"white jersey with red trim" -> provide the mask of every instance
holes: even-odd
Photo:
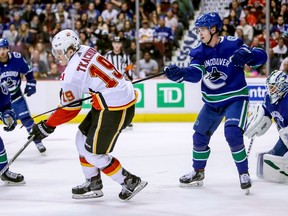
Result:
[[[120,110],[126,108],[132,105],[136,102],[136,98],[133,86],[131,82],[126,80],[124,76],[115,68],[115,66],[101,55],[93,48],[87,46],[81,45],[80,49],[73,55],[61,77],[61,86],[62,90],[61,99],[61,105],[65,105],[74,101],[81,99],[84,93],[93,93],[93,108],[98,109]]]

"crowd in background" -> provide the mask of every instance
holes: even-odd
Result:
[[[251,47],[258,47],[266,49],[266,39],[267,35],[266,30],[266,5],[265,0],[232,0],[227,10],[227,14],[223,19],[223,28],[222,35],[230,35],[242,38],[245,43],[246,44]],[[268,74],[277,69],[285,70],[288,74],[288,33],[288,0],[270,0],[270,25],[269,30],[270,34],[269,41],[269,50],[270,66]],[[247,74],[252,76],[267,75],[265,65],[257,71],[252,68],[246,67],[245,70]]]
[[[63,1],[53,0],[42,1],[36,0],[8,0],[0,2],[0,36],[8,39],[12,51],[16,51],[22,54],[33,69],[36,79],[58,79],[60,74],[65,68],[56,62],[51,52],[51,40],[55,34],[64,29],[69,28],[75,29],[79,34],[81,43],[93,47],[103,55],[112,49],[111,42],[115,36],[119,36],[123,44],[123,51],[130,55],[131,60],[136,66],[136,37],[135,33],[136,27],[136,0],[127,1],[123,0],[86,0],[78,1],[67,0]],[[139,57],[145,62],[144,54],[150,55],[150,59],[156,61],[159,70],[166,62],[171,60],[173,53],[179,46],[179,41],[183,35],[183,31],[189,29],[189,20],[193,19],[195,10],[199,10],[200,0],[140,0],[139,14],[140,18],[139,40],[141,52]],[[232,0],[227,10],[227,14],[223,19],[223,30],[221,34],[241,37],[247,45],[265,48],[266,31],[265,0]],[[288,70],[287,48],[288,44],[288,0],[270,0],[270,72],[276,69]],[[256,76],[266,74],[265,65],[259,71],[246,67],[247,74]],[[138,73],[134,76],[139,78]]]
[[[68,0],[62,1],[54,0],[50,1],[24,0],[8,0],[0,2],[0,36],[8,39],[12,51],[16,51],[22,54],[33,69],[36,79],[57,79],[64,68],[57,63],[51,53],[51,40],[55,34],[64,29],[70,28],[74,29],[79,35],[82,44],[88,45],[94,48],[103,55],[112,49],[111,42],[115,36],[119,36],[123,44],[123,51],[130,55],[132,62],[136,65],[136,37],[135,33],[136,27],[136,4],[135,0],[126,1],[120,0],[89,0],[76,1]],[[155,60],[160,67],[164,65],[165,61],[171,60],[172,52],[179,46],[178,42],[183,33],[183,29],[188,29],[189,25],[189,20],[193,19],[194,13],[194,8],[198,6],[200,1],[194,1],[194,6],[190,0],[170,1],[154,0],[140,0],[140,6],[139,10],[140,20],[139,38],[141,51],[140,58],[144,59],[144,53],[149,52],[151,59]]]

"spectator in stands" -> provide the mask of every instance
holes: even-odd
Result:
[[[288,24],[288,7],[287,9],[288,5],[288,1],[286,0],[285,1],[287,2],[283,2],[281,5],[280,11],[279,15],[283,16],[284,22],[286,24]]]
[[[284,71],[288,76],[288,60],[283,60],[283,67],[282,71]]]
[[[61,30],[65,29],[69,29],[72,28],[72,24],[70,19],[68,18],[69,17],[65,18],[65,15],[61,13],[60,15],[59,13],[59,21],[56,22],[59,22],[61,26]]]
[[[159,72],[158,63],[153,59],[151,59],[151,56],[148,50],[144,54],[144,58],[139,60],[139,78],[142,79],[148,76],[154,75],[158,73]]]
[[[283,72],[284,68],[284,63],[288,62],[288,55],[282,62],[279,68],[279,70],[282,70]]]
[[[121,12],[120,12],[117,17],[116,26],[117,31],[123,30],[124,29],[125,19],[126,21],[125,17],[125,14]]]
[[[121,6],[120,14],[121,13],[125,14],[124,15],[124,18],[127,20],[133,20],[133,11],[131,10],[129,5],[128,2],[126,2],[124,1]]]
[[[95,3],[91,2],[90,2],[88,6],[88,10],[86,11],[88,20],[89,23],[93,23],[96,19],[97,21],[98,16],[102,15],[101,14],[99,10],[95,8]]]
[[[264,46],[260,44],[259,37],[258,36],[254,36],[252,41],[250,45],[250,47],[256,47],[264,49]]]
[[[286,56],[287,56],[288,52],[287,47],[284,43],[284,38],[282,37],[281,36],[278,40],[278,45],[273,48],[273,51],[276,57],[279,58],[279,59],[281,63]]]
[[[18,31],[17,31],[14,23],[12,23],[9,25],[9,29],[8,30],[4,30],[2,36],[2,38],[6,38],[8,41],[10,46],[15,46],[15,42],[18,34]]]
[[[21,19],[21,15],[19,11],[15,11],[13,15],[14,16],[10,18],[10,20],[11,22],[9,23],[13,23],[15,25],[16,29],[19,29],[22,21]]]
[[[31,58],[29,64],[33,71],[35,79],[43,79],[47,78],[47,75],[48,69],[44,61],[40,60],[40,54],[38,50],[36,49],[35,48],[32,52]]]
[[[149,23],[149,25],[153,30],[157,25],[158,27],[158,21],[159,17],[156,11],[153,11],[151,15],[151,19]]]
[[[129,39],[132,40],[136,39],[135,38],[135,29],[133,29],[131,22],[132,21],[126,20],[124,24],[124,36]]]
[[[109,0],[106,4],[106,8],[101,14],[101,15],[103,18],[104,22],[108,23],[109,24],[111,22],[116,23],[117,19],[118,11],[115,9],[113,9],[113,6],[111,2]]]
[[[47,59],[48,54],[46,50],[46,48],[44,44],[45,43],[43,43],[39,41],[37,42],[39,43],[36,43],[35,49],[39,51],[39,56],[40,60],[42,60],[45,64],[46,68],[48,68],[49,67],[48,62],[48,57]]]
[[[156,5],[154,1],[150,0],[144,0],[143,3],[144,1],[143,5],[140,6],[140,12],[142,16],[142,19],[145,19],[149,21],[151,20],[151,16],[152,12],[156,11],[157,13],[156,6]]]
[[[253,40],[254,30],[252,26],[248,24],[247,23],[245,18],[241,18],[240,23],[237,27],[242,27],[243,29],[244,41],[248,42],[249,40],[250,42],[250,43],[245,43],[248,45],[250,44],[252,40]],[[238,36],[236,30],[235,34],[236,38]]]
[[[165,49],[164,50],[164,56],[169,60],[171,60],[172,56],[173,47],[174,39],[174,35],[172,30],[170,27],[166,27],[165,25],[165,21],[164,17],[160,17],[158,21],[159,25],[155,28],[154,33],[154,42],[156,43],[160,43],[164,44]]]
[[[242,7],[239,3],[238,0],[232,0],[230,4],[229,5],[229,12],[231,12],[231,10],[234,10],[236,18],[239,20],[241,16],[242,11]],[[229,17],[229,14],[228,15]]]
[[[41,31],[40,32],[38,36],[38,40],[43,43],[45,47],[51,46],[50,45],[51,35],[49,34],[47,25],[42,25]]]
[[[35,11],[34,12],[32,5],[30,4],[26,4],[28,5],[25,5],[23,9],[23,13],[21,19],[24,20],[28,23],[30,23],[35,15],[36,17],[37,15]]]
[[[254,27],[254,36],[258,35],[262,33],[265,28],[266,30],[266,19],[265,15],[262,15],[260,18],[259,23],[258,21]],[[270,30],[272,26],[273,25],[271,25]]]
[[[182,23],[178,22],[178,18],[175,16],[174,15],[171,10],[168,10],[166,13],[165,22],[165,26],[172,29],[174,37],[174,46],[178,48],[180,47],[179,45],[179,41],[182,33],[184,29],[184,27]]]
[[[276,2],[277,1],[279,0],[271,0],[270,3],[270,16],[272,21],[278,17],[279,15],[280,8]]]
[[[277,20],[277,24],[276,24],[273,26],[271,31],[273,32],[277,30],[278,31],[280,32],[281,36],[284,34],[286,33],[284,32],[288,32],[288,24],[284,23],[284,19],[282,15],[278,16]]]
[[[269,52],[270,66],[269,74],[266,75],[269,75],[272,71],[277,70],[278,70],[280,63],[279,59],[275,56],[272,48],[269,48]]]
[[[173,1],[171,5],[171,9],[173,14],[178,18],[178,22],[181,22],[186,30],[187,29],[189,28],[189,19],[188,15],[184,13],[184,12],[180,10],[179,6],[179,2],[177,1]]]
[[[233,36],[234,36],[235,32],[235,28],[234,26],[230,24],[230,18],[228,17],[224,17],[223,20],[223,24],[222,31],[228,32],[227,33],[228,35]]]
[[[229,14],[228,17],[230,20],[230,25],[234,26],[235,28],[239,25],[240,21],[238,17],[237,16],[236,11],[233,9],[231,9]]]
[[[69,19],[69,15],[68,10],[66,12],[65,7],[66,6],[62,3],[58,3],[57,6],[57,11],[55,13],[55,17],[57,21],[60,21],[60,14],[63,15],[64,15],[65,20],[68,19]]]
[[[153,32],[154,32],[152,28],[150,28],[149,23],[149,21],[147,20],[143,20],[142,22],[142,26],[139,30],[139,43],[152,43],[153,41]]]
[[[53,37],[53,30],[54,30],[56,25],[56,21],[55,14],[53,13],[49,13],[49,15],[48,13],[46,17],[45,15],[45,19],[43,24],[46,25],[47,25],[48,30],[49,34],[51,34]]]
[[[251,13],[251,8],[246,6],[244,6],[243,9],[243,17],[240,18],[240,20],[245,17],[246,21],[246,23],[253,27],[256,25],[257,21],[257,20],[253,13]]]
[[[50,70],[47,74],[47,79],[50,80],[59,80],[61,72],[60,74],[60,71],[58,69],[57,64],[52,62],[51,64],[50,62]]]
[[[127,50],[126,52],[130,57],[132,62],[135,63],[136,61],[136,57],[137,59],[136,54],[136,43],[135,41],[131,41],[130,46]],[[141,57],[141,52],[140,55]]]

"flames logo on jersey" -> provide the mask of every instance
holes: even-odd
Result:
[[[214,90],[217,89],[218,89],[226,85],[225,80],[227,79],[227,75],[224,72],[218,71],[216,67],[212,67],[212,71],[211,72],[207,71],[208,72],[204,75],[203,80],[204,84],[209,88]]]

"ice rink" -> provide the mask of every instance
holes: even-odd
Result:
[[[74,216],[177,216],[244,216],[283,216],[288,214],[288,185],[279,184],[265,181],[258,179],[256,175],[256,153],[268,150],[275,144],[278,134],[274,124],[263,137],[256,138],[249,158],[250,166],[250,174],[253,181],[253,185],[247,197],[240,188],[237,171],[224,136],[223,125],[218,128],[211,140],[210,146],[211,152],[206,171],[206,176],[203,187],[197,188],[180,188],[178,181],[180,176],[191,170],[192,131],[193,123],[135,123],[133,129],[123,131],[113,153],[127,170],[138,175],[144,180],[149,182],[146,188],[129,201],[121,201],[118,197],[121,187],[106,176],[102,175],[104,186],[103,190],[104,196],[97,199],[75,200],[71,198],[71,188],[84,182],[82,171],[78,160],[78,156],[74,141],[77,124],[68,124],[59,126],[54,133],[43,142],[47,149],[46,154],[42,156],[32,142],[11,166],[11,171],[22,173],[25,177],[26,185],[18,186],[7,186],[0,180],[0,216]],[[1,125],[1,135],[6,145],[7,154],[10,159],[26,142],[27,134],[24,128],[20,129],[20,125],[11,133],[4,132]],[[250,142],[245,138],[247,148]]]

